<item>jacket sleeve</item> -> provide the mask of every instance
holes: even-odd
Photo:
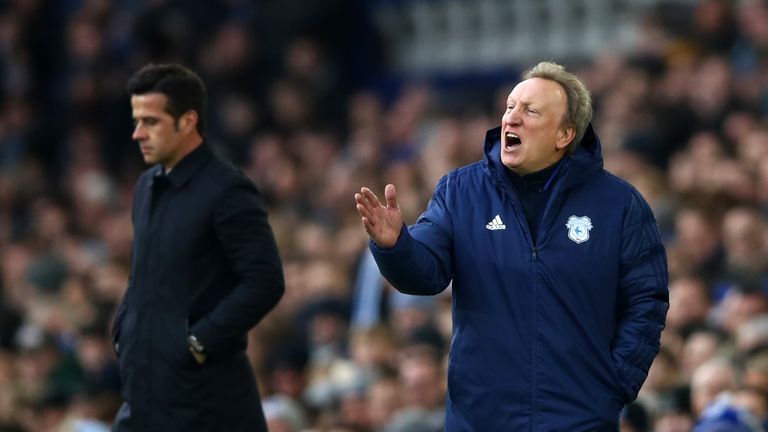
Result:
[[[396,244],[390,248],[380,248],[371,240],[370,248],[382,274],[397,290],[406,294],[425,295],[434,295],[444,290],[448,285],[453,275],[453,241],[450,215],[446,201],[446,192],[448,176],[442,178],[438,184],[425,212],[421,215],[415,224],[407,228],[403,226]]]
[[[239,183],[225,191],[215,206],[214,215],[215,232],[230,264],[238,279],[238,284],[218,305],[194,324],[190,330],[201,342],[209,355],[231,351],[238,347],[249,330],[253,327],[278,303],[284,292],[284,281],[282,267],[276,243],[259,194],[254,185],[243,178]]]
[[[619,289],[617,298],[616,323],[614,338],[612,342],[612,355],[622,386],[624,402],[629,402],[635,399],[660,348],[660,336],[665,324],[666,313],[668,309],[668,275],[666,255],[652,212],[638,192],[634,191],[634,197],[625,215],[622,244]]]

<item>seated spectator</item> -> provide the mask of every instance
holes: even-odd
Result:
[[[681,386],[667,391],[660,394],[654,411],[655,415],[654,432],[690,432],[694,424],[694,420],[691,412],[690,395],[690,389],[686,386]]]
[[[681,373],[689,380],[698,367],[717,356],[720,352],[727,352],[730,348],[729,343],[728,334],[716,327],[704,325],[692,325],[682,330],[684,341],[681,356]]]
[[[701,365],[695,370],[691,380],[691,404],[694,415],[698,416],[702,416],[706,408],[715,401],[720,394],[736,390],[738,381],[737,371],[735,366],[727,359],[722,357],[718,357],[708,361]]]
[[[644,407],[636,401],[627,405],[622,409],[620,419],[620,432],[649,432],[649,417]]]
[[[765,430],[768,430],[768,388],[764,387],[751,387],[743,386],[733,394],[733,405],[748,412],[760,423]]]
[[[734,334],[740,325],[762,314],[768,313],[768,296],[762,287],[753,282],[748,282],[732,285],[726,292],[716,311],[719,325],[730,334]]]
[[[401,409],[403,404],[398,380],[396,376],[385,374],[375,380],[371,385],[368,392],[367,406],[368,412],[369,425],[372,431],[377,432],[383,432],[385,427],[394,416],[397,411]]]
[[[725,255],[725,270],[723,276],[724,280],[754,280],[762,287],[766,287],[765,283],[768,281],[768,250],[765,243],[766,233],[766,225],[760,213],[754,208],[742,206],[732,208],[724,214],[722,224],[722,232]]]
[[[685,276],[673,279],[670,283],[670,306],[667,315],[666,324],[668,331],[678,332],[685,327],[694,324],[702,324],[708,321],[712,305],[710,297],[709,288],[704,280],[698,277],[692,276]]]
[[[757,418],[748,411],[736,405],[733,399],[733,395],[729,393],[723,393],[715,399],[710,402],[706,408],[701,414],[692,432],[761,432],[763,429]]]

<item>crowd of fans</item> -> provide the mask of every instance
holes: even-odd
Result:
[[[126,77],[147,61],[180,61],[199,71],[209,87],[210,144],[236,162],[255,181],[266,200],[284,264],[287,293],[275,310],[250,334],[249,355],[258,378],[271,431],[402,432],[441,431],[450,333],[450,288],[434,298],[399,295],[382,280],[366,248],[367,241],[352,196],[363,184],[381,192],[385,183],[395,183],[406,223],[412,223],[424,208],[438,179],[452,168],[481,159],[484,132],[499,123],[505,100],[517,77],[514,72],[491,93],[471,94],[404,78],[397,86],[372,86],[387,60],[362,12],[343,1],[230,1],[194,7],[193,2],[84,0],[78,1],[8,0],[0,5],[0,431],[106,431],[120,402],[119,381],[110,335],[111,318],[127,284],[132,230],[130,216],[132,185],[144,166],[131,136],[130,106],[124,88]],[[637,43],[630,52],[606,52],[593,59],[568,60],[594,94],[596,132],[601,136],[606,167],[635,185],[653,207],[667,248],[670,267],[670,307],[662,347],[637,401],[623,410],[621,431],[760,430],[768,424],[768,31],[768,0],[703,0],[690,6],[668,5],[651,9],[640,25]]]

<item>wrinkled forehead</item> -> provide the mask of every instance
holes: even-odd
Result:
[[[540,78],[531,78],[518,83],[512,90],[508,97],[508,102],[543,105],[555,109],[560,108],[564,111],[567,106],[567,98],[565,90],[559,83],[548,79]]]

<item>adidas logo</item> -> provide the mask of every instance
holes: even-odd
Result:
[[[485,226],[489,230],[502,230],[506,229],[506,226],[502,221],[499,215],[497,215]]]

